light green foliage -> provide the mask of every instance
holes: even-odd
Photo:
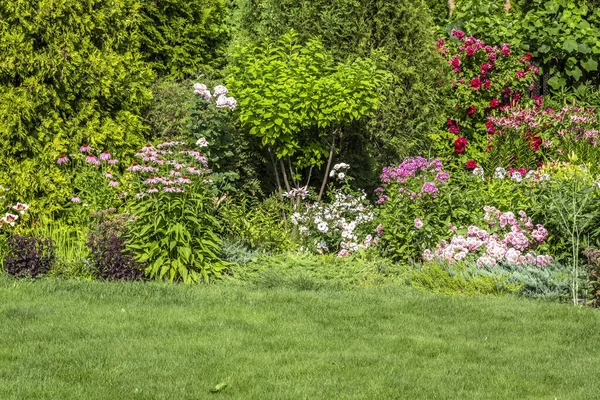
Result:
[[[68,225],[58,221],[46,220],[38,225],[34,226],[31,232],[32,236],[47,238],[52,240],[54,253],[56,257],[52,268],[49,273],[51,276],[67,278],[91,278],[92,275],[86,262],[89,262],[89,249],[87,245],[87,230],[79,226]]]
[[[38,1],[17,0],[0,2],[0,114],[0,180],[26,202],[45,195],[38,208],[48,212],[55,210],[67,197],[70,191],[57,168],[55,161],[59,154],[74,150],[83,143],[110,150],[114,153],[123,153],[140,142],[143,128],[139,112],[150,99],[148,85],[152,80],[152,71],[141,58],[138,39],[139,3],[135,0],[61,0],[42,0]]]
[[[263,146],[272,148],[278,159],[292,159],[296,168],[321,167],[328,151],[340,134],[340,129],[365,116],[371,115],[381,100],[387,74],[378,66],[378,57],[361,59],[342,63],[335,63],[333,57],[323,46],[320,40],[313,39],[302,45],[298,35],[293,31],[284,35],[276,42],[267,41],[256,46],[243,47],[235,56],[230,71],[229,86],[240,102],[240,121],[249,128],[250,134],[259,137]]]
[[[192,77],[202,70],[217,68],[224,62],[225,49],[229,38],[227,26],[229,11],[226,0],[142,0],[140,32],[141,36],[141,50],[146,60],[152,63],[159,76],[177,79]]]
[[[159,79],[152,86],[152,91],[153,97],[152,101],[143,113],[144,121],[148,127],[151,135],[155,140],[176,140],[189,134],[187,127],[191,107],[194,97],[192,86],[194,82],[188,81],[177,82],[179,81]]]
[[[252,250],[258,250],[277,253],[290,249],[293,244],[283,216],[290,215],[289,203],[281,201],[278,197],[272,196],[260,202],[256,197],[243,197],[227,199],[219,205],[218,211],[224,236],[236,241]]]
[[[374,159],[379,163],[386,164],[416,151],[426,149],[430,143],[427,134],[440,123],[441,112],[446,106],[443,87],[440,83],[442,62],[435,53],[433,27],[426,4],[421,0],[257,0],[238,0],[232,23],[236,28],[233,34],[233,45],[259,42],[267,38],[274,40],[292,29],[298,32],[301,40],[305,41],[315,36],[320,37],[326,49],[331,52],[336,61],[345,61],[349,58],[369,57],[374,49],[388,57],[384,67],[392,74],[392,81],[386,92],[386,99],[373,118],[365,125],[353,126],[352,131],[369,132],[370,139],[361,150],[364,169],[370,168],[369,160]]]
[[[189,189],[184,193],[158,193],[135,204],[132,209],[132,213],[136,218],[127,234],[127,248],[133,252],[139,262],[147,264],[146,273],[150,278],[158,279],[181,280],[186,283],[205,282],[220,277],[225,266],[219,257],[219,249],[221,241],[218,235],[218,221],[211,213],[211,197],[199,188]]]
[[[545,224],[559,234],[562,239],[563,249],[569,249],[570,253],[564,252],[562,256],[571,266],[571,274],[572,282],[571,286],[572,300],[576,306],[579,297],[580,255],[584,248],[589,245],[590,239],[594,242],[600,238],[600,191],[594,177],[585,166],[567,165],[548,168],[552,178],[544,184],[536,200],[537,212],[545,217]]]

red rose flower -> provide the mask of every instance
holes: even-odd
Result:
[[[487,78],[484,82],[484,89],[489,89],[491,85],[491,81],[488,79]]]
[[[542,139],[539,137],[532,137],[531,140],[530,146],[534,151],[538,151],[540,148],[542,143]]]
[[[477,168],[477,162],[474,160],[469,160],[465,165],[467,170],[472,171],[476,168]]]
[[[520,168],[518,171],[521,176],[524,177],[525,177],[525,176],[527,172],[526,168]]]
[[[499,106],[500,103],[498,99],[496,98],[492,98],[494,99],[490,100],[490,107],[493,109]]]
[[[448,131],[451,133],[458,135],[460,132],[460,127],[457,125],[453,125],[449,127]]]
[[[479,77],[476,77],[472,79],[470,83],[470,87],[475,90],[479,90],[481,87],[481,81]]]
[[[492,122],[489,121],[485,123],[486,129],[487,127],[487,132],[491,134],[495,134],[496,133],[495,128]]]
[[[470,117],[474,115],[476,111],[476,109],[475,105],[470,105],[466,110],[466,115]]]
[[[454,151],[456,154],[460,154],[464,152],[466,147],[468,143],[467,139],[463,137],[458,137],[454,142]]]

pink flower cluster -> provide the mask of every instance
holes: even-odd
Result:
[[[140,176],[141,183],[150,188],[142,190],[135,196],[139,199],[161,191],[167,193],[181,193],[185,192],[184,186],[193,184],[192,179],[185,175],[196,176],[203,176],[212,172],[208,167],[207,157],[195,149],[191,150],[184,148],[185,142],[169,141],[160,143],[155,147],[149,144],[145,145],[136,155],[144,164],[135,162],[126,170]],[[202,182],[209,182],[206,178]],[[168,156],[169,160],[162,158]]]
[[[445,185],[450,177],[449,173],[443,170],[443,165],[439,158],[431,159],[427,159],[423,157],[407,157],[402,163],[397,166],[392,166],[383,168],[380,178],[382,183],[389,185],[401,184],[397,191],[400,195],[410,197],[411,200],[417,199],[427,195],[435,198],[439,192],[438,185]],[[389,196],[385,194],[385,188],[379,188],[375,191],[380,195],[377,204],[381,204],[388,200]]]
[[[511,212],[503,213],[493,207],[487,206],[483,209],[486,213],[484,219],[490,226],[489,230],[481,229],[476,226],[468,226],[467,236],[461,235],[454,235],[449,242],[443,240],[434,251],[426,249],[423,254],[424,261],[442,260],[451,263],[472,257],[476,257],[476,264],[480,267],[491,266],[501,263],[506,263],[519,266],[524,265],[532,265],[543,267],[551,264],[553,260],[552,256],[536,254],[533,250],[547,238],[548,234],[547,230],[540,224],[534,226],[531,220],[524,211],[520,211],[517,216]],[[499,233],[492,233],[495,229]]]

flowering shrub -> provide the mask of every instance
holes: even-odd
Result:
[[[134,219],[127,235],[127,248],[132,251],[138,262],[147,264],[146,273],[150,278],[177,280],[191,283],[218,277],[225,266],[218,256],[220,240],[216,233],[218,229],[218,222],[212,214],[212,199],[215,195],[206,156],[197,149],[188,149],[183,142],[170,141],[161,143],[155,147],[149,144],[143,147],[136,155],[141,163],[135,162],[126,170],[131,173],[132,184],[137,202],[130,208]],[[209,145],[204,140],[198,139],[197,146]]]
[[[489,135],[493,134],[493,127],[486,123],[486,116],[502,113],[511,105],[527,103],[532,84],[539,72],[537,67],[531,63],[531,54],[517,55],[512,52],[510,44],[503,44],[499,46],[491,46],[461,31],[452,30],[453,39],[440,39],[437,44],[438,51],[447,62],[452,71],[451,78],[456,100],[455,109],[447,122],[447,133],[434,139],[443,138],[453,142],[453,151],[460,163],[464,164],[470,160],[481,163],[490,147]]]
[[[559,110],[542,109],[540,102],[539,106],[527,108],[521,107],[508,108],[503,115],[488,117],[488,123],[494,133],[489,142],[495,147],[492,153],[504,153],[504,159],[500,160],[505,166],[522,167],[534,167],[543,162],[558,160],[566,161],[568,155],[576,155],[580,162],[597,164],[600,159],[600,131],[597,126],[598,120],[596,110],[577,107],[565,107]]]
[[[83,203],[89,212],[95,212],[115,206],[121,203],[115,191],[110,189],[122,186],[122,181],[119,177],[119,160],[106,150],[100,151],[87,144],[83,144],[77,153],[69,154],[60,154],[56,161],[69,185],[74,191],[68,199],[70,203]],[[81,208],[77,207],[74,216],[80,223],[84,217]]]
[[[426,249],[423,254],[424,261],[442,260],[449,263],[476,258],[476,262],[479,267],[491,266],[501,263],[507,263],[513,265],[535,265],[541,268],[553,262],[552,256],[537,254],[533,251],[544,242],[548,235],[547,230],[540,224],[534,226],[531,219],[524,211],[520,211],[517,216],[511,212],[503,213],[493,207],[486,206],[484,220],[488,222],[489,230],[481,229],[474,225],[469,226],[466,236],[458,234],[454,235],[449,242],[444,240],[440,242],[435,250]]]
[[[448,197],[440,195],[448,190],[447,186],[450,176],[439,159],[428,159],[421,157],[409,157],[398,165],[384,168],[380,177],[383,186],[376,190],[379,196],[377,204],[381,205],[380,218],[382,225],[380,229],[385,243],[384,247],[389,255],[396,259],[405,261],[417,259],[426,245],[435,241],[439,241],[440,236],[446,234],[452,213],[445,206]]]
[[[332,192],[330,203],[318,202],[314,204],[307,204],[305,212],[295,212],[291,218],[292,224],[296,226],[303,242],[308,249],[319,254],[335,252],[341,257],[346,256],[360,249],[368,248],[378,242],[379,238],[371,236],[374,213],[368,203],[364,192],[352,193],[348,190],[337,189]]]

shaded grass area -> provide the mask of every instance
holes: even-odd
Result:
[[[142,283],[116,283],[46,280],[34,282],[0,279],[0,399],[349,399],[517,399],[581,399],[598,397],[597,380],[590,375],[600,367],[597,345],[600,329],[600,314],[594,310],[509,297],[445,296],[424,293],[402,287],[382,287],[365,289],[305,291],[232,285],[185,286]],[[222,388],[218,393],[210,393],[218,385]]]

